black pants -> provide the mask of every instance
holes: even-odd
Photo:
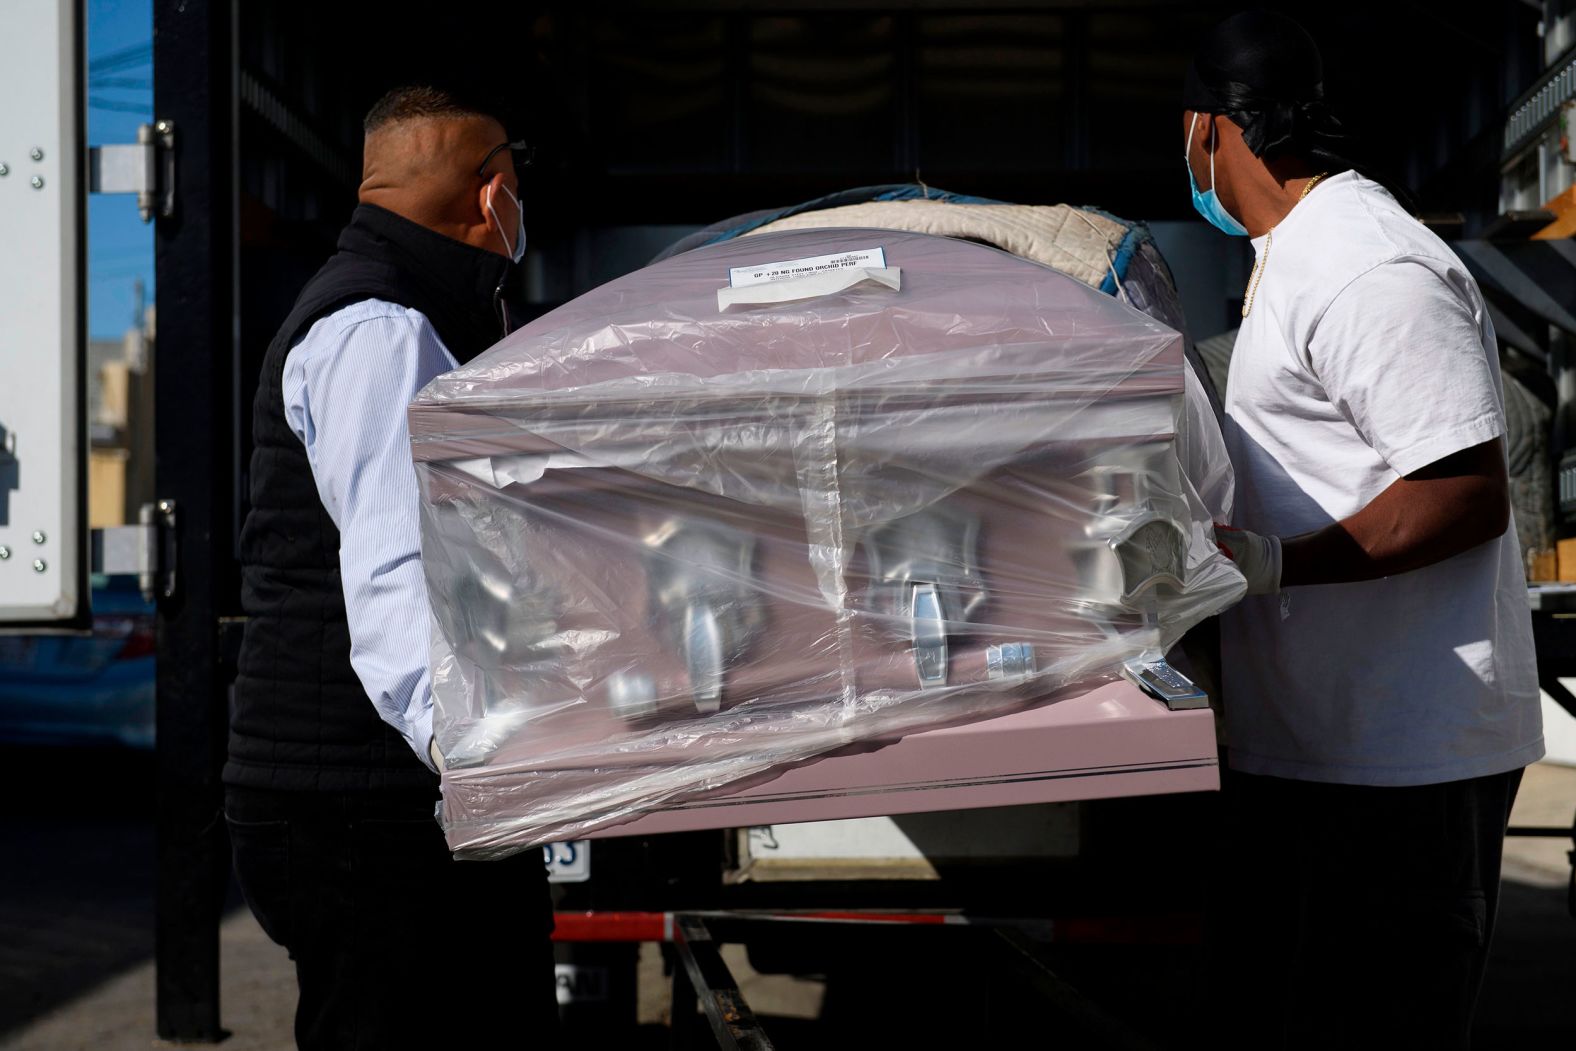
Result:
[[[556,992],[551,945],[551,905],[541,853],[532,850],[500,862],[452,861],[434,817],[434,798],[424,793],[346,793],[276,792],[229,787],[225,807],[237,876],[246,900],[269,937],[288,949],[296,965],[299,991],[294,1031],[300,1049],[491,1048],[552,1047],[557,1030]]]
[[[1519,771],[1464,781],[1402,788],[1324,784],[1228,773],[1223,787],[1225,818],[1212,945],[1213,1045],[1235,1048],[1424,1048],[1434,1051],[1467,1047],[1495,921],[1504,834],[1521,777]]]

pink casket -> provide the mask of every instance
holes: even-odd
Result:
[[[820,230],[761,235],[683,254],[605,285],[537,320],[421,392],[409,416],[423,499],[423,561],[435,623],[432,658],[437,740],[445,758],[442,816],[451,847],[465,856],[494,856],[760,785],[815,756],[944,726],[1003,717],[1161,656],[1190,625],[1237,600],[1243,581],[1213,544],[1198,475],[1224,472],[1216,444],[1190,439],[1181,337],[1155,320],[1047,267],[968,241],[883,230]]]

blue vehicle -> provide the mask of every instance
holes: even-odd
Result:
[[[154,606],[142,598],[135,578],[94,576],[92,583],[93,631],[89,636],[33,635],[0,636],[0,742],[70,745],[115,745],[145,750],[153,748],[155,729],[155,663],[156,643]]]

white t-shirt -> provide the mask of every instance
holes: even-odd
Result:
[[[1446,456],[1503,435],[1504,417],[1495,335],[1479,290],[1456,256],[1377,184],[1349,172],[1327,178],[1276,227],[1252,306],[1237,339],[1229,375],[1225,435],[1238,480],[1234,524],[1256,532],[1286,537],[1325,527],[1362,509],[1397,479]],[[1473,778],[1522,767],[1543,755],[1540,705],[1525,578],[1515,529],[1500,538],[1421,570],[1369,582],[1290,588],[1275,596],[1249,597],[1223,621],[1223,688],[1230,767],[1250,773],[1349,784],[1414,785]]]

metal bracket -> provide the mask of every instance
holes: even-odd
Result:
[[[175,592],[177,577],[176,545],[175,541],[176,509],[174,501],[163,500],[141,507],[138,525],[110,527],[91,530],[91,572],[109,575],[136,575],[146,601],[171,598]]]
[[[136,144],[113,144],[89,148],[89,190],[99,194],[136,193],[140,216],[148,223],[156,215],[162,218],[172,217],[175,206],[175,127],[173,121],[161,120],[153,124],[140,124]]]
[[[151,542],[156,556],[148,560],[140,577],[140,584],[143,595],[149,601],[172,598],[176,592],[178,581],[177,508],[175,500],[163,499],[153,504],[144,504],[139,511],[139,522],[152,531]]]
[[[1164,703],[1172,711],[1208,708],[1209,696],[1163,659],[1150,661],[1141,659],[1124,664],[1123,673],[1142,689]]]

